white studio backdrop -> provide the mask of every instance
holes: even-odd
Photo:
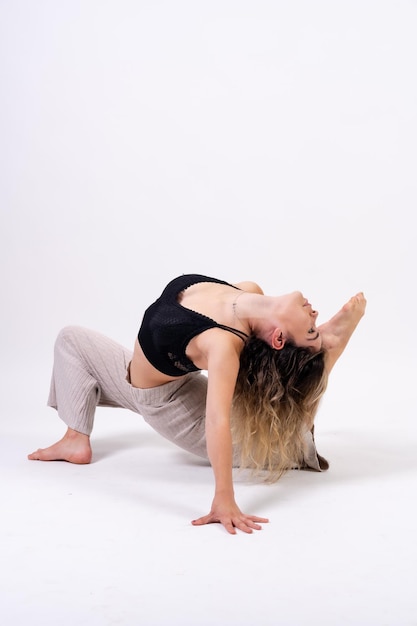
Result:
[[[234,281],[253,279],[271,295],[301,288],[325,320],[358,290],[366,291],[369,311],[354,339],[354,367],[375,360],[382,369],[388,345],[390,357],[409,374],[415,347],[415,229],[412,223],[416,205],[417,135],[416,37],[417,3],[409,0],[309,1],[111,1],[2,0],[0,4],[1,95],[0,104],[1,149],[1,351],[5,386],[19,367],[26,379],[39,376],[43,385],[50,368],[52,345],[60,326],[75,323],[93,327],[131,346],[145,307],[156,297],[166,282],[178,273],[200,272]]]
[[[0,473],[2,487],[0,604],[10,626],[27,623],[88,625],[212,626],[220,614],[231,626],[382,626],[411,626],[416,623],[415,596],[416,373],[416,286],[415,215],[417,203],[417,1],[409,0],[0,0],[0,437],[3,452]],[[369,309],[333,373],[317,418],[317,449],[332,462],[329,473],[290,473],[274,487],[236,482],[238,501],[251,512],[271,518],[264,532],[231,538],[218,527],[193,528],[188,521],[205,513],[212,494],[211,470],[156,435],[136,414],[100,409],[93,436],[94,463],[87,465],[28,463],[26,453],[59,439],[64,425],[46,405],[55,335],[65,324],[84,324],[132,347],[144,310],[174,275],[198,271],[230,281],[256,280],[269,295],[301,289],[326,321],[353,293],[364,290]]]

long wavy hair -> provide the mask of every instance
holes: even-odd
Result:
[[[264,341],[252,335],[247,341],[240,355],[240,367],[234,394],[232,409],[232,435],[240,455],[239,464],[241,468],[250,468],[256,473],[261,471],[268,482],[274,482],[289,468],[302,465],[303,457],[303,435],[312,428],[315,415],[321,398],[327,386],[327,377],[324,361],[324,351],[316,352],[309,348],[298,347],[288,339],[282,350],[275,350]]]

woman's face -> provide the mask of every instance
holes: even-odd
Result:
[[[309,347],[319,351],[322,346],[322,339],[316,327],[316,320],[318,316],[318,312],[314,310],[312,306],[301,292],[297,291],[281,296],[276,297],[279,303],[279,318],[284,338],[291,339],[298,347]]]

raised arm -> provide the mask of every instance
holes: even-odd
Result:
[[[235,501],[232,476],[233,456],[232,440],[230,424],[230,411],[239,365],[239,356],[228,341],[221,341],[211,348],[208,357],[208,385],[206,415],[206,435],[208,456],[214,473],[215,485],[215,491],[210,513],[192,522],[195,526],[212,523],[221,523],[229,533],[236,534],[236,528],[250,534],[255,529],[260,530],[261,526],[256,522],[267,522],[267,518],[260,518],[242,513]]]
[[[343,352],[359,322],[365,312],[366,304],[366,300],[363,293],[360,292],[354,296],[327,322],[317,327],[323,339],[323,346],[326,350],[326,368],[329,373]]]

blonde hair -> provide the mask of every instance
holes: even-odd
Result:
[[[275,350],[258,337],[251,336],[247,341],[240,357],[240,366],[232,406],[232,431],[234,442],[239,452],[241,468],[251,468],[255,473],[266,470],[266,481],[275,482],[289,468],[303,465],[303,437],[306,431],[311,429],[320,400],[327,386],[327,376],[324,365],[324,351],[314,352],[309,348],[301,348],[288,341],[281,350]]]

